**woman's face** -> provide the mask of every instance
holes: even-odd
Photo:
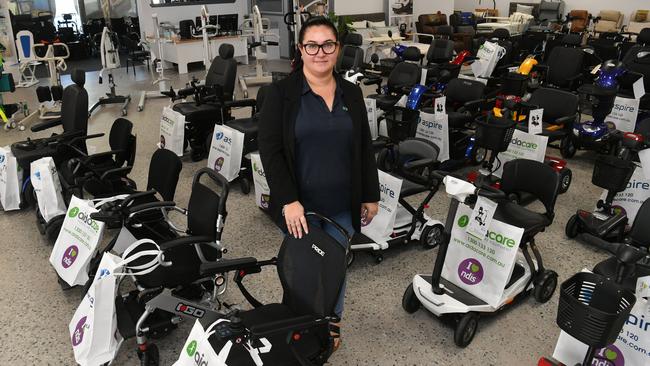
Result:
[[[310,27],[306,30],[300,49],[305,69],[310,73],[316,75],[322,75],[331,74],[335,66],[339,51],[339,47],[334,34],[329,27],[319,25]],[[318,48],[319,45],[323,47]]]

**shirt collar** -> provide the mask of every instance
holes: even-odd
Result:
[[[341,82],[338,77],[337,79],[335,76],[336,88],[335,93],[335,97],[343,98],[343,91],[341,86]],[[306,94],[312,90],[308,82],[304,76],[303,78],[303,85],[301,95],[305,95]]]

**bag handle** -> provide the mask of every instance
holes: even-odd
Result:
[[[92,199],[89,201],[93,202],[95,208],[101,207],[103,204],[119,200],[123,200],[130,195],[126,194],[122,194],[120,195],[116,195],[114,196],[101,199]]]
[[[114,268],[121,267],[124,269],[137,270],[141,270],[134,272],[114,272],[113,275],[134,275],[134,276],[147,274],[153,272],[161,263],[161,258],[162,252],[157,244],[152,239],[140,239],[129,246],[122,254],[122,260]],[[141,265],[135,266],[129,266],[130,263],[145,256],[154,256],[154,259]],[[129,257],[129,254],[133,252],[137,248],[144,244],[153,244],[156,249],[140,251]]]

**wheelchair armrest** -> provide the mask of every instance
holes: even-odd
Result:
[[[203,236],[185,236],[167,241],[160,244],[160,247],[163,251],[177,247],[187,245],[191,245],[203,243],[209,243],[214,242],[215,239],[213,237]]]
[[[37,132],[52,128],[57,126],[62,125],[63,122],[62,119],[53,119],[55,120],[46,121],[32,126],[31,129],[32,132]]]
[[[415,169],[419,168],[428,167],[432,167],[436,162],[435,160],[428,158],[424,158],[426,159],[422,159],[411,161],[404,163],[403,168],[407,170]]]
[[[127,167],[123,167],[111,169],[104,171],[101,175],[100,180],[104,180],[113,176],[125,176],[132,170],[132,166],[125,166]]]
[[[559,118],[552,122],[555,124],[563,124],[567,122],[569,122],[576,121],[578,117],[578,114],[573,114],[575,115],[566,116]]]
[[[482,104],[486,102],[486,99],[478,99],[476,100],[469,101],[465,103],[464,103],[462,107],[457,110],[460,112],[467,111],[475,109],[481,105]]]
[[[223,106],[227,108],[234,107],[251,107],[255,108],[257,103],[258,102],[254,99],[250,98],[248,99],[236,100],[223,102]]]
[[[230,259],[222,259],[215,262],[206,263],[200,264],[200,274],[203,276],[208,276],[213,275],[219,273],[224,273],[236,270],[248,268],[249,267],[258,265],[257,259],[253,257],[242,257],[244,258]]]
[[[150,196],[155,197],[157,191],[153,189],[150,190],[142,192],[138,192],[131,194],[124,199],[121,204],[121,208],[125,208],[126,207],[132,202],[137,199]]]
[[[109,150],[111,151],[107,151],[90,155],[86,156],[85,162],[88,163],[92,163],[96,161],[122,152],[124,150]]]
[[[73,144],[79,141],[87,140],[104,136],[106,134],[102,133],[97,133],[99,134],[94,134],[82,136],[75,137],[68,142],[68,144]]]
[[[152,210],[156,209],[173,208],[177,205],[172,201],[159,201],[157,202],[151,202],[142,204],[127,208],[127,215],[132,216],[138,213]]]
[[[380,77],[367,77],[363,82],[364,85],[376,85],[380,86],[382,82],[382,78]]]
[[[305,315],[297,317],[264,323],[259,325],[252,326],[249,328],[252,337],[259,338],[268,337],[272,335],[301,331],[324,325],[328,325],[331,319],[327,317],[316,317],[312,315]]]

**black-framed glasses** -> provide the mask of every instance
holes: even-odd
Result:
[[[312,56],[317,55],[322,48],[323,53],[328,55],[336,52],[337,42],[332,41],[328,41],[321,44],[311,43],[303,44],[303,48],[308,55]]]

